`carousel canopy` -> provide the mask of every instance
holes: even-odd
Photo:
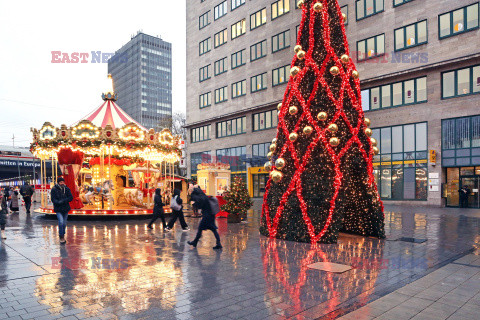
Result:
[[[87,120],[91,122],[98,127],[104,128],[109,124],[113,129],[122,127],[130,123],[134,123],[142,129],[146,131],[148,130],[137,122],[131,117],[123,110],[112,100],[105,100],[103,104],[85,117],[80,120]]]

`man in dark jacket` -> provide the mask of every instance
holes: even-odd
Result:
[[[468,197],[470,193],[470,189],[466,186],[463,186],[459,191],[460,204],[460,208],[468,208]]]
[[[59,231],[60,243],[66,243],[65,236],[65,231],[67,222],[68,214],[71,208],[69,204],[73,199],[72,193],[69,188],[65,185],[65,181],[63,177],[59,177],[57,180],[57,184],[52,188],[51,193],[51,197],[54,207],[54,211],[57,216],[59,227]]]
[[[162,202],[161,189],[157,188],[155,191],[154,201],[153,216],[153,217],[148,226],[149,229],[153,229],[153,223],[159,218],[161,219],[164,231],[168,231],[164,214],[164,203]]]
[[[22,196],[24,200],[26,209],[26,213],[30,213],[31,203],[31,199],[34,193],[34,189],[30,186],[28,182],[24,182],[26,183],[20,188],[20,193]]]
[[[200,188],[201,187],[195,186],[191,194],[191,199],[194,201],[198,208],[202,210],[202,219],[199,225],[196,237],[193,241],[186,242],[196,248],[198,242],[202,235],[203,230],[211,230],[216,238],[216,246],[212,248],[216,250],[222,248],[220,237],[217,231],[217,227],[215,221],[215,216],[212,211],[209,198],[205,194]]]

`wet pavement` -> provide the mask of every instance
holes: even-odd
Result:
[[[386,206],[386,240],[381,240],[341,234],[338,244],[312,246],[308,244],[266,239],[258,234],[258,209],[249,214],[249,223],[227,224],[225,219],[217,219],[224,249],[220,251],[211,250],[215,243],[213,235],[207,231],[195,250],[185,243],[193,237],[199,220],[194,218],[186,218],[192,231],[184,232],[177,226],[174,232],[164,234],[158,227],[153,232],[146,228],[147,221],[69,221],[67,232],[67,245],[61,246],[58,241],[56,221],[47,219],[38,214],[27,215],[23,212],[9,216],[7,227],[7,240],[2,241],[0,248],[0,319],[251,319],[332,319],[344,316],[380,298],[385,298],[412,283],[423,279],[459,259],[480,254],[480,210],[467,210]],[[308,268],[311,263],[327,261],[349,265],[354,269],[340,274],[330,273]],[[448,268],[440,274],[447,277],[459,270]]]

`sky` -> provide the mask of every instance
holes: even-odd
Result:
[[[130,40],[139,31],[155,36],[159,36],[164,40],[172,43],[173,101],[173,110],[185,112],[186,37],[185,24],[185,0],[138,0],[134,1],[86,0],[80,2],[52,0],[1,0],[0,5],[0,145],[12,145],[12,136],[15,135],[15,146],[29,146],[31,139],[30,127],[40,128],[44,122],[50,122],[57,127],[62,124],[71,125],[102,104],[101,94],[105,87],[108,68],[108,63],[91,63],[91,51],[113,53]],[[88,63],[52,63],[52,51],[89,53]]]

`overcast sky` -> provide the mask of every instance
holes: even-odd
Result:
[[[101,96],[108,70],[107,63],[91,63],[91,50],[112,53],[126,43],[140,30],[150,35],[159,36],[173,45],[173,111],[185,111],[185,0],[138,0],[134,1],[88,0],[77,2],[70,1],[34,0],[0,0],[0,145],[12,145],[12,134],[15,134],[15,146],[27,146],[31,143],[30,127],[40,128],[43,123],[49,121],[57,127],[64,123],[70,125],[90,112],[102,103]],[[89,52],[89,63],[65,64],[51,63],[52,57],[51,51],[74,52]]]

